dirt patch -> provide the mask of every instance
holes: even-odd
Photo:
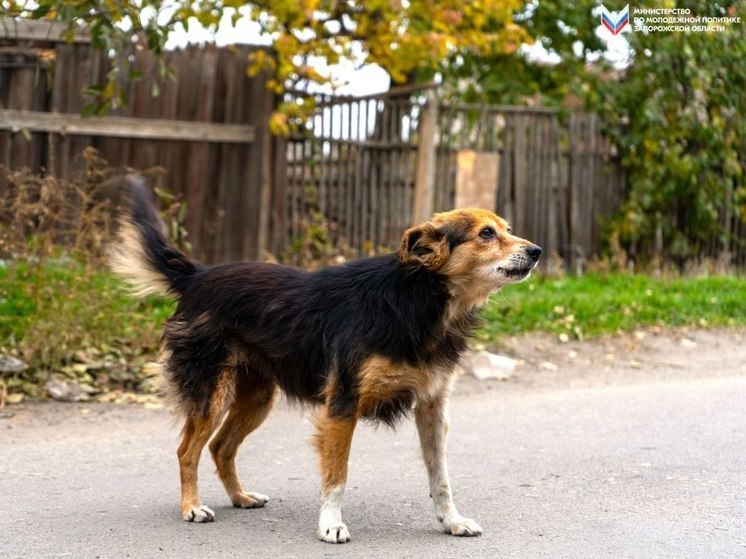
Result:
[[[478,380],[468,373],[463,374],[456,385],[454,397],[494,390],[547,390],[600,387],[614,385],[664,381],[710,376],[746,376],[746,329],[714,329],[676,330],[650,329],[629,334],[622,334],[584,341],[571,340],[563,342],[556,336],[545,334],[523,335],[504,339],[498,352],[516,359],[518,363],[514,374],[507,381]],[[122,398],[120,404],[115,406],[95,403],[59,404],[44,402],[7,406],[0,410],[0,432],[14,424],[42,427],[69,419],[69,411],[77,407],[81,424],[106,420],[116,422],[119,417],[150,417],[145,412],[147,408],[162,408],[153,396],[148,396],[144,406],[136,404],[138,397],[133,394],[131,399]]]
[[[470,393],[475,390],[520,388],[597,387],[606,385],[671,380],[707,376],[746,375],[746,329],[683,329],[679,330],[647,329],[628,334],[620,334],[584,341],[572,340],[562,341],[556,335],[534,334],[511,337],[503,340],[498,354],[510,356],[518,361],[515,374],[506,381],[480,381],[465,373],[457,385],[456,394]]]

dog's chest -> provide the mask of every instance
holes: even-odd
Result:
[[[358,411],[361,416],[376,418],[388,422],[389,416],[407,413],[416,402],[431,400],[449,388],[453,373],[451,368],[440,365],[429,365],[415,366],[394,362],[386,357],[373,357],[367,361],[361,370],[358,385]]]

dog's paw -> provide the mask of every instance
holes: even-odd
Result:
[[[250,492],[242,492],[232,498],[233,505],[234,507],[247,509],[250,508],[261,508],[269,501],[269,497],[262,494]]]
[[[469,537],[481,535],[482,529],[474,520],[459,516],[453,518],[444,520],[442,523],[445,532],[457,536]]]
[[[183,511],[183,519],[188,522],[202,523],[211,522],[214,520],[215,514],[210,508],[204,505],[200,505],[198,506],[192,507]]]
[[[330,543],[345,543],[351,540],[351,536],[345,523],[339,523],[327,526],[319,525],[317,536],[319,540]]]

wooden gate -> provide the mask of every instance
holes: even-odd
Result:
[[[334,245],[352,248],[360,254],[397,246],[403,230],[410,225],[412,217],[413,191],[418,146],[417,141],[418,120],[422,104],[422,96],[417,94],[423,87],[395,89],[384,94],[361,97],[329,97],[320,99],[318,113],[309,123],[305,130],[290,137],[287,146],[287,181],[286,186],[287,216],[286,239],[278,245],[290,244],[303,235],[303,229],[308,223],[323,222]]]
[[[492,184],[481,184],[477,187],[493,193],[494,207],[489,207],[512,222],[517,233],[541,245],[548,253],[557,253],[566,266],[579,266],[600,249],[603,223],[618,207],[625,190],[625,178],[615,165],[612,147],[601,133],[599,118],[590,114],[570,114],[564,123],[556,111],[540,108],[438,103],[435,95],[422,88],[407,88],[364,98],[326,98],[321,101],[319,111],[304,132],[289,139],[287,155],[287,242],[302,236],[303,223],[317,222],[328,228],[332,243],[350,246],[360,252],[396,248],[404,228],[437,212],[456,208],[459,154],[467,152],[495,154],[498,166]]]
[[[556,253],[566,266],[578,267],[601,248],[603,222],[619,207],[624,194],[626,182],[623,174],[615,164],[613,148],[601,132],[600,121],[596,115],[583,113],[569,115],[564,123],[556,111],[544,108],[457,104],[443,104],[438,107],[438,135],[436,149],[435,180],[433,210],[454,208],[457,188],[458,155],[466,150],[497,154],[497,182],[480,187],[496,190],[494,210],[512,223],[516,233],[542,246],[547,254]],[[552,262],[547,258],[542,262],[546,266]]]

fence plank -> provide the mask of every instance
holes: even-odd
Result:
[[[197,257],[208,262],[242,258],[252,250],[251,257],[257,256],[259,206],[256,201],[261,194],[251,189],[263,181],[263,190],[267,191],[267,168],[272,160],[253,148],[267,122],[275,102],[274,94],[265,88],[266,75],[249,78],[245,73],[247,48],[223,49],[196,47],[166,53],[163,58],[179,75],[178,83],[168,79],[160,84],[161,96],[151,97],[152,80],[126,85],[129,103],[106,117],[81,118],[80,111],[87,101],[82,93],[86,86],[102,82],[111,65],[107,55],[81,42],[70,44],[32,38],[24,46],[28,64],[20,69],[30,72],[27,78],[18,69],[8,70],[0,56],[0,96],[4,110],[0,112],[0,163],[6,162],[11,170],[27,166],[38,173],[44,168],[62,178],[70,178],[83,168],[77,154],[88,145],[95,146],[112,167],[134,167],[143,170],[157,163],[166,169],[167,185],[171,191],[186,197],[188,213],[187,225]],[[49,50],[50,43],[55,52],[56,71],[48,89],[46,81],[48,64],[34,53]],[[133,66],[149,74],[154,70],[154,60],[147,51],[135,51]],[[227,115],[227,75],[231,75],[233,114]],[[12,40],[0,34],[0,42],[6,46]]]
[[[39,21],[20,18],[0,17],[0,39],[46,42],[83,43],[90,43],[90,34],[83,28],[76,26],[70,29],[63,23],[48,21]]]
[[[75,114],[48,113],[32,111],[6,109],[0,112],[0,129],[16,132],[26,129],[31,132],[42,132],[66,135],[101,136],[120,138],[136,138],[154,140],[191,141],[225,143],[249,143],[255,139],[255,127],[251,125],[223,124],[157,119],[116,117],[110,116],[85,118]]]
[[[421,119],[418,134],[418,160],[414,194],[413,223],[418,223],[431,217],[433,209],[433,199],[434,177],[436,157],[436,125],[438,117],[438,100],[432,92],[428,97],[428,101]]]

